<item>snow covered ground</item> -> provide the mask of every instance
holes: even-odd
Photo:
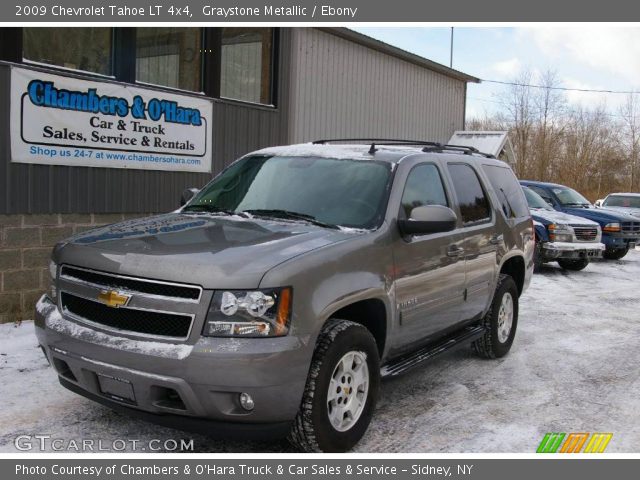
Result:
[[[640,251],[633,251],[620,261],[592,263],[583,272],[566,272],[553,265],[536,274],[529,289],[521,300],[519,329],[511,354],[500,360],[482,360],[466,349],[453,352],[396,379],[384,382],[376,414],[368,432],[356,450],[363,452],[533,452],[546,432],[613,432],[607,452],[640,452]],[[37,347],[31,321],[20,326],[0,325],[0,452],[15,452],[14,440],[18,435],[50,434],[56,438],[101,440],[110,446],[113,439],[193,439],[196,452],[273,452],[292,451],[286,441],[264,443],[218,441],[133,420],[69,392],[58,384],[56,376]]]

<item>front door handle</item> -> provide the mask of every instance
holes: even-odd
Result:
[[[464,254],[464,249],[454,244],[455,245],[450,245],[447,251],[447,256],[452,257],[458,257]]]

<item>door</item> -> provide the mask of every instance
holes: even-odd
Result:
[[[497,233],[496,220],[491,209],[489,199],[477,173],[472,166],[464,163],[449,163],[448,168],[457,200],[462,226],[461,233],[463,237],[462,245],[465,270],[465,284],[464,301],[461,314],[461,321],[479,318],[487,307],[493,296],[493,288],[497,267],[497,248],[505,240]]]
[[[398,344],[408,348],[440,333],[445,329],[459,321],[463,301],[464,281],[464,263],[462,255],[462,238],[457,231],[407,237],[398,240],[394,246],[396,306],[400,320]],[[426,205],[450,205],[438,166],[431,163],[423,163],[413,167],[406,180],[399,217],[408,218],[413,208]]]

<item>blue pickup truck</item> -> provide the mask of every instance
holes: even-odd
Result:
[[[576,191],[563,185],[534,181],[520,181],[521,185],[528,187],[543,198],[555,210],[584,218],[597,222],[602,230],[602,241],[606,248],[603,254],[603,258],[615,260],[623,258],[640,240],[640,217],[633,216],[628,214],[603,208],[595,208],[586,198]]]
[[[565,270],[582,270],[588,265],[590,260],[601,257],[606,246],[601,243],[602,232],[599,224],[590,220],[561,212],[555,210],[541,197],[530,188],[522,186],[534,223],[535,231],[535,244],[534,267],[538,271],[543,264],[549,262],[556,262]]]

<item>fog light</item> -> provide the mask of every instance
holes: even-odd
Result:
[[[253,410],[255,405],[254,402],[253,398],[247,393],[242,392],[239,396],[239,400],[242,407],[244,409],[248,411],[252,411]]]

